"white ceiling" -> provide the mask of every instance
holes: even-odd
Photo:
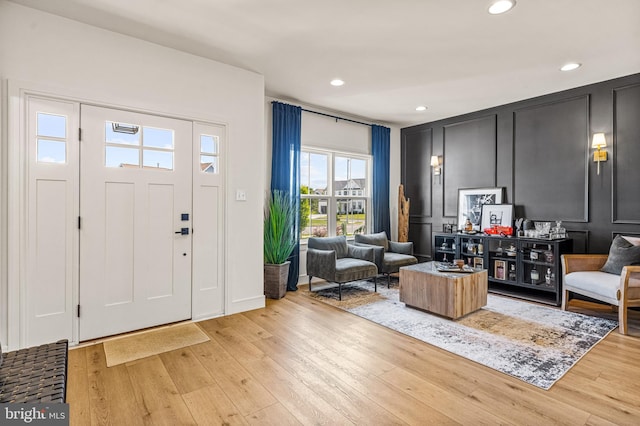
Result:
[[[494,16],[487,13],[490,0],[70,0],[11,0],[17,3],[263,74],[265,78],[266,95],[348,114],[373,121],[404,126],[431,121],[613,78],[640,72],[640,0],[518,0],[515,8],[505,14]],[[560,72],[558,67],[572,60],[584,65],[573,72]],[[337,77],[347,81],[343,87],[330,86],[329,81]],[[429,108],[424,112],[414,111],[419,104]]]

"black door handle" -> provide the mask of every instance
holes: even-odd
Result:
[[[181,228],[181,230],[180,231],[176,231],[175,234],[185,235],[189,235],[189,228]]]

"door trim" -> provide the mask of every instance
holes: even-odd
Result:
[[[24,218],[27,206],[26,201],[27,170],[25,165],[26,159],[26,113],[25,98],[30,95],[49,99],[117,109],[197,122],[226,127],[226,142],[227,147],[232,130],[228,121],[220,116],[210,117],[198,117],[156,110],[139,106],[124,105],[99,99],[93,99],[74,92],[74,88],[65,88],[15,79],[3,80],[6,96],[1,99],[6,107],[7,118],[5,134],[7,142],[6,157],[0,159],[2,168],[6,170],[6,193],[0,187],[1,204],[6,214],[6,228],[0,220],[0,231],[6,238],[6,274],[0,274],[0,312],[6,312],[6,317],[0,313],[0,338],[3,344],[3,350],[10,351],[25,347],[26,321],[25,287],[20,284],[26,276],[26,222]],[[229,204],[226,174],[223,174],[222,195],[224,202],[222,209],[222,218],[224,231],[220,261],[224,286],[224,315],[230,314],[231,296],[228,282],[227,253],[229,241],[226,230]],[[74,315],[73,325],[73,335],[69,340],[71,345],[77,345],[79,319]],[[79,299],[79,283],[73,288],[72,305],[77,306]],[[224,170],[228,170],[228,155],[222,158]],[[198,317],[197,321],[206,319],[211,317]]]

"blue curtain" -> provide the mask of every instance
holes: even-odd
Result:
[[[272,157],[271,180],[271,190],[280,190],[288,194],[294,203],[296,212],[300,211],[300,164],[301,136],[301,107],[294,106],[278,102],[272,102],[273,113],[272,124]],[[291,262],[288,279],[287,291],[296,291],[299,274],[299,213],[294,218],[294,235],[296,239],[296,245],[289,258]]]
[[[376,232],[386,231],[388,238],[391,238],[390,228],[389,197],[390,155],[390,129],[386,127],[377,125],[372,125],[372,143],[373,165],[373,231]]]

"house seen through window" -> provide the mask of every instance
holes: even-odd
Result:
[[[300,163],[300,176],[301,208],[300,226],[301,238],[305,239],[314,236],[329,236],[344,235],[348,237],[358,233],[366,233],[368,223],[368,213],[370,202],[370,157],[361,155],[343,153],[302,147]]]

